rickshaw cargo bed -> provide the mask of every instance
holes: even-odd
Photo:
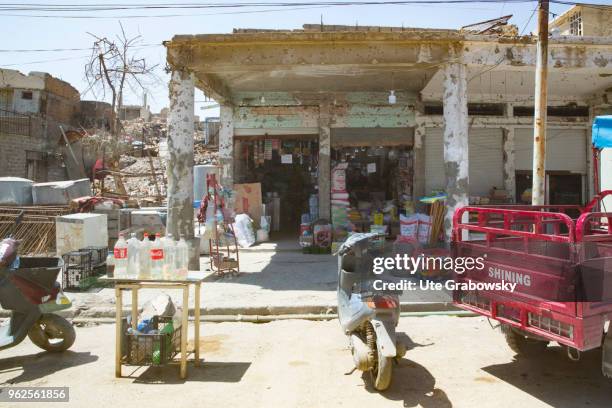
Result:
[[[567,206],[562,208],[542,206],[527,208],[527,206],[498,208],[486,207],[465,207],[454,213],[452,257],[484,257],[484,268],[471,270],[454,276],[457,283],[494,283],[505,282],[514,284],[513,290],[464,290],[458,287],[453,294],[453,300],[458,307],[492,318],[521,330],[526,334],[567,345],[582,350],[600,347],[605,324],[612,312],[612,232],[610,228],[612,213],[594,212],[597,203],[592,201],[587,207]],[[607,195],[612,195],[612,191],[606,191],[595,198],[600,200]]]

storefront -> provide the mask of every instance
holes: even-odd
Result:
[[[569,129],[549,128],[547,132],[546,149],[546,203],[551,204],[584,204],[586,196],[586,178],[588,174],[587,163],[587,154],[586,131],[582,129]],[[515,139],[516,187],[516,199],[518,203],[527,203],[531,202],[533,135],[533,130],[529,128],[516,129]]]
[[[301,221],[302,214],[310,213],[309,200],[311,195],[316,194],[318,163],[318,141],[316,135],[277,135],[256,137],[250,136],[235,138],[235,150],[237,157],[235,168],[237,184],[260,183],[262,202],[265,208],[261,211],[271,217],[271,232],[286,232],[296,235]]]
[[[332,220],[334,231],[334,240],[342,240],[342,235],[350,231],[370,232],[374,225],[386,232],[390,238],[399,233],[399,213],[413,205],[413,147],[414,133],[411,128],[332,128],[331,157],[332,161],[331,190]]]

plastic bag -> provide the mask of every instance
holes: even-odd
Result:
[[[234,229],[237,241],[241,248],[247,248],[251,246],[256,242],[255,235],[252,225],[253,221],[247,214],[238,214],[235,218]]]

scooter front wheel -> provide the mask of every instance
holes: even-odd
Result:
[[[62,317],[54,314],[44,314],[32,327],[29,331],[28,336],[35,345],[49,352],[58,352],[65,351],[73,345],[76,335],[74,328],[71,323]]]
[[[393,358],[383,356],[377,343],[377,356],[376,363],[374,367],[370,372],[371,380],[374,387],[377,391],[383,391],[387,389],[391,384],[392,376]]]

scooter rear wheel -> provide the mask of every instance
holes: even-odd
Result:
[[[366,328],[366,335],[368,346],[374,358],[374,367],[369,372],[371,381],[374,388],[378,391],[384,391],[389,387],[392,379],[392,375],[393,359],[389,357],[386,357],[382,354],[380,345],[377,340],[375,332],[370,322],[368,322]]]
[[[72,346],[75,340],[76,334],[73,325],[62,317],[54,314],[45,314],[36,322],[28,332],[28,336],[35,345],[49,352],[61,352],[66,350]]]
[[[390,386],[392,378],[392,373],[393,359],[389,357],[385,357],[381,355],[380,351],[378,351],[378,356],[377,360],[376,365],[374,369],[370,370],[371,379],[374,387],[377,391],[384,391]]]

